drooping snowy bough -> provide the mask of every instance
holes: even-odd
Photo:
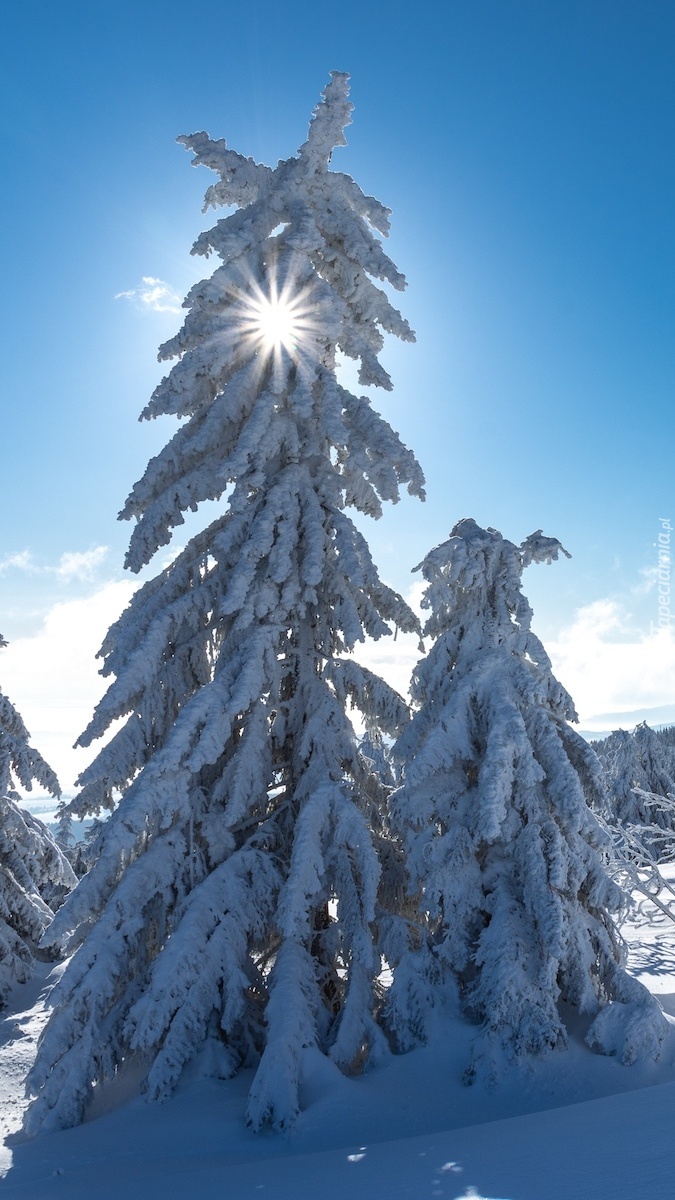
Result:
[[[519,547],[467,518],[456,525],[448,541],[433,549],[420,566],[428,585],[423,603],[431,612],[424,632],[436,641],[413,675],[413,698],[420,707],[394,747],[405,766],[405,783],[392,797],[392,819],[408,849],[411,884],[431,922],[432,952],[424,958],[417,951],[402,957],[389,998],[389,1022],[404,1047],[425,1036],[423,995],[430,999],[442,984],[454,979],[464,1012],[481,1026],[466,1079],[479,1070],[494,1074],[502,1061],[545,1052],[567,1040],[561,1002],[594,1019],[586,1041],[627,1061],[657,1053],[667,1025],[656,1000],[624,970],[621,940],[612,916],[621,909],[623,894],[607,874],[601,859],[605,838],[590,807],[606,805],[601,767],[591,747],[568,724],[577,719],[571,699],[552,674],[550,660],[531,628],[531,609],[521,590],[522,570],[530,563],[554,560],[563,549],[556,540],[534,533]]]
[[[377,357],[386,331],[412,341],[412,332],[373,277],[401,290],[406,284],[373,233],[388,233],[388,211],[328,164],[350,118],[347,75],[334,73],[297,155],[272,169],[242,157],[203,133],[179,139],[221,178],[207,193],[206,205],[239,208],[198,239],[193,252],[223,260],[212,276],[191,289],[184,326],[159,357],[179,359],[142,415],[174,414],[185,422],[135,486],[121,515],[137,519],[126,565],[139,570],[201,501],[227,497],[225,511],[139,592],[104,641],[105,674],[116,676],[81,741],[87,745],[120,717],[125,723],[84,774],[74,812],[112,808],[115,788],[124,793],[100,838],[100,856],[50,930],[49,943],[78,949],[58,988],[30,1085],[38,1095],[27,1118],[30,1131],[78,1122],[92,1087],[135,1054],[145,1056],[149,1097],[167,1097],[186,1063],[199,1054],[221,1076],[257,1064],[248,1107],[251,1125],[289,1126],[297,1115],[301,1049],[316,1044],[345,1070],[378,1053],[384,1041],[373,1014],[379,969],[378,922],[394,886],[388,876],[387,834],[375,806],[370,762],[359,753],[347,712],[348,701],[359,706],[370,725],[393,736],[408,716],[402,698],[346,655],[361,638],[419,626],[404,600],[381,582],[364,539],[344,511],[350,505],[377,518],[383,500],[397,501],[400,484],[422,497],[424,479],[412,454],[368,402],[342,388],[335,373],[337,350],[360,362],[360,383],[392,386]]]
[[[29,745],[29,734],[20,715],[6,696],[0,692],[0,1007],[5,1001],[9,990],[16,982],[25,982],[30,976],[34,949],[54,916],[49,902],[73,888],[76,881],[67,859],[44,824],[20,806],[17,784],[30,791],[34,781],[55,797],[61,794],[56,776],[37,751]],[[0,637],[0,647],[7,644]]]

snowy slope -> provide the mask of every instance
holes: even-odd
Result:
[[[489,1090],[479,1084],[466,1089],[458,1081],[467,1058],[471,1029],[445,1017],[439,1021],[434,1043],[355,1080],[347,1080],[321,1056],[310,1051],[305,1055],[302,1116],[294,1135],[252,1134],[244,1127],[243,1112],[249,1080],[244,1076],[225,1083],[207,1079],[188,1078],[173,1099],[161,1107],[125,1097],[123,1083],[102,1095],[85,1126],[25,1142],[10,1136],[20,1122],[22,1076],[34,1054],[36,1035],[43,1021],[47,968],[42,978],[16,989],[0,1032],[0,1121],[9,1143],[4,1152],[2,1197],[32,1200],[169,1200],[180,1197],[288,1200],[348,1200],[488,1197],[493,1200],[663,1200],[675,1196],[675,1139],[671,1136],[675,1102],[675,1033],[658,1064],[629,1068],[593,1054],[576,1038],[570,1048]],[[651,914],[638,914],[627,930],[635,972],[659,995],[666,1011],[675,1012],[675,926]]]
[[[301,1154],[231,1155],[218,1149],[216,1140],[196,1154],[190,1153],[184,1133],[178,1146],[171,1135],[178,1132],[171,1121],[166,1128],[164,1146],[139,1154],[114,1141],[78,1139],[77,1157],[70,1158],[74,1141],[66,1135],[48,1135],[29,1161],[21,1154],[2,1195],[37,1200],[56,1198],[63,1200],[166,1200],[190,1196],[205,1200],[257,1197],[270,1200],[374,1200],[383,1196],[398,1199],[481,1197],[503,1200],[667,1200],[675,1191],[675,1149],[672,1136],[672,1107],[675,1102],[675,1083],[521,1117],[390,1142],[365,1143],[336,1150]],[[123,1132],[112,1126],[109,1135]]]

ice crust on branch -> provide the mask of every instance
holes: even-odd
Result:
[[[412,692],[419,709],[396,743],[393,754],[404,764],[404,782],[391,798],[392,822],[407,848],[411,890],[431,922],[432,955],[421,959],[417,948],[402,956],[388,1000],[388,1022],[404,1048],[426,1036],[419,994],[432,998],[449,978],[456,984],[465,1014],[480,1025],[467,1075],[498,1072],[500,1061],[547,1052],[567,1037],[559,1005],[561,1001],[594,1019],[587,1041],[629,1063],[638,1056],[657,1055],[667,1026],[656,1000],[624,970],[622,944],[613,916],[622,906],[622,893],[606,871],[601,857],[606,839],[591,808],[606,804],[601,766],[591,747],[570,727],[576,716],[570,696],[554,677],[545,650],[531,628],[532,612],[521,588],[522,570],[531,562],[553,562],[564,549],[538,530],[519,547],[467,518],[455,526],[448,540],[431,551],[420,566],[428,584],[422,604],[430,613],[424,632],[435,640],[430,651],[414,670]]]
[[[239,206],[196,241],[195,254],[216,253],[222,264],[187,296],[184,327],[159,353],[177,361],[142,415],[176,414],[183,424],[134,487],[121,515],[136,520],[126,565],[137,571],[168,541],[186,511],[206,499],[222,501],[222,511],[160,574],[140,588],[103,643],[104,673],[113,679],[80,742],[88,745],[120,718],[123,725],[81,777],[81,791],[70,808],[79,815],[114,809],[99,834],[100,854],[48,932],[47,945],[76,951],[54,994],[54,1007],[29,1084],[37,1096],[26,1119],[29,1131],[63,1127],[80,1121],[94,1080],[99,1084],[139,1053],[150,1063],[146,1090],[154,1099],[169,1095],[185,1063],[206,1051],[221,1073],[257,1065],[248,1111],[250,1124],[288,1128],[297,1117],[300,1052],[315,1044],[345,1070],[384,1051],[376,1017],[380,946],[401,888],[401,865],[383,819],[382,788],[356,741],[346,704],[359,706],[371,728],[397,734],[409,712],[393,689],[348,657],[358,640],[420,625],[401,597],[381,582],[364,538],[344,511],[350,506],[377,517],[383,501],[397,502],[401,487],[422,498],[424,478],[414,457],[366,398],[350,394],[335,377],[338,349],[360,361],[360,382],[388,388],[390,381],[377,359],[385,330],[412,341],[412,331],[373,278],[402,289],[404,281],[373,231],[388,231],[388,211],[328,164],[351,112],[346,75],[333,73],[299,154],[271,169],[243,157],[202,133],[179,139],[221,179],[207,191],[206,207]],[[255,311],[279,295],[293,308],[298,327],[286,341],[268,342],[255,329]]]
[[[29,734],[19,713],[7,697],[0,691],[0,1008],[4,1003],[12,986],[29,978],[33,961],[33,951],[53,917],[52,905],[76,884],[75,876],[64,854],[44,824],[21,807],[17,784],[30,791],[35,782],[56,798],[61,793],[56,775],[37,751],[29,745]],[[0,647],[7,645],[0,636]]]

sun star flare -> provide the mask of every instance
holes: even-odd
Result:
[[[280,290],[274,283],[267,294],[257,287],[246,297],[241,310],[241,329],[246,339],[263,358],[279,358],[284,351],[295,359],[302,353],[302,345],[311,335],[314,324],[307,290],[288,280]]]

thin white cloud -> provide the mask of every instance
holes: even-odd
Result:
[[[10,570],[19,570],[33,573],[41,570],[34,562],[32,554],[29,550],[24,550],[7,556],[0,561],[0,573]]]
[[[161,313],[181,313],[181,298],[170,285],[161,279],[149,276],[144,276],[138,288],[122,291],[115,295],[115,299],[125,299],[136,303],[146,310]]]
[[[108,583],[87,598],[58,603],[49,611],[39,632],[33,636],[14,639],[0,654],[0,686],[19,710],[31,734],[31,742],[56,771],[63,791],[73,791],[75,778],[94,756],[101,744],[86,750],[72,750],[73,743],[89,722],[95,705],[111,681],[98,675],[102,662],[95,657],[109,627],[129,601],[138,583],[121,581]]]
[[[659,577],[659,569],[657,565],[652,567],[642,568],[639,573],[640,577],[640,581],[631,588],[631,593],[637,595],[642,595],[650,593],[656,588]]]
[[[6,556],[0,563],[0,574],[13,569],[33,574],[54,575],[63,582],[80,581],[88,581],[94,578],[96,572],[108,553],[108,547],[101,545],[84,552],[64,552],[56,565],[41,564],[36,561],[31,551],[25,550]]]

